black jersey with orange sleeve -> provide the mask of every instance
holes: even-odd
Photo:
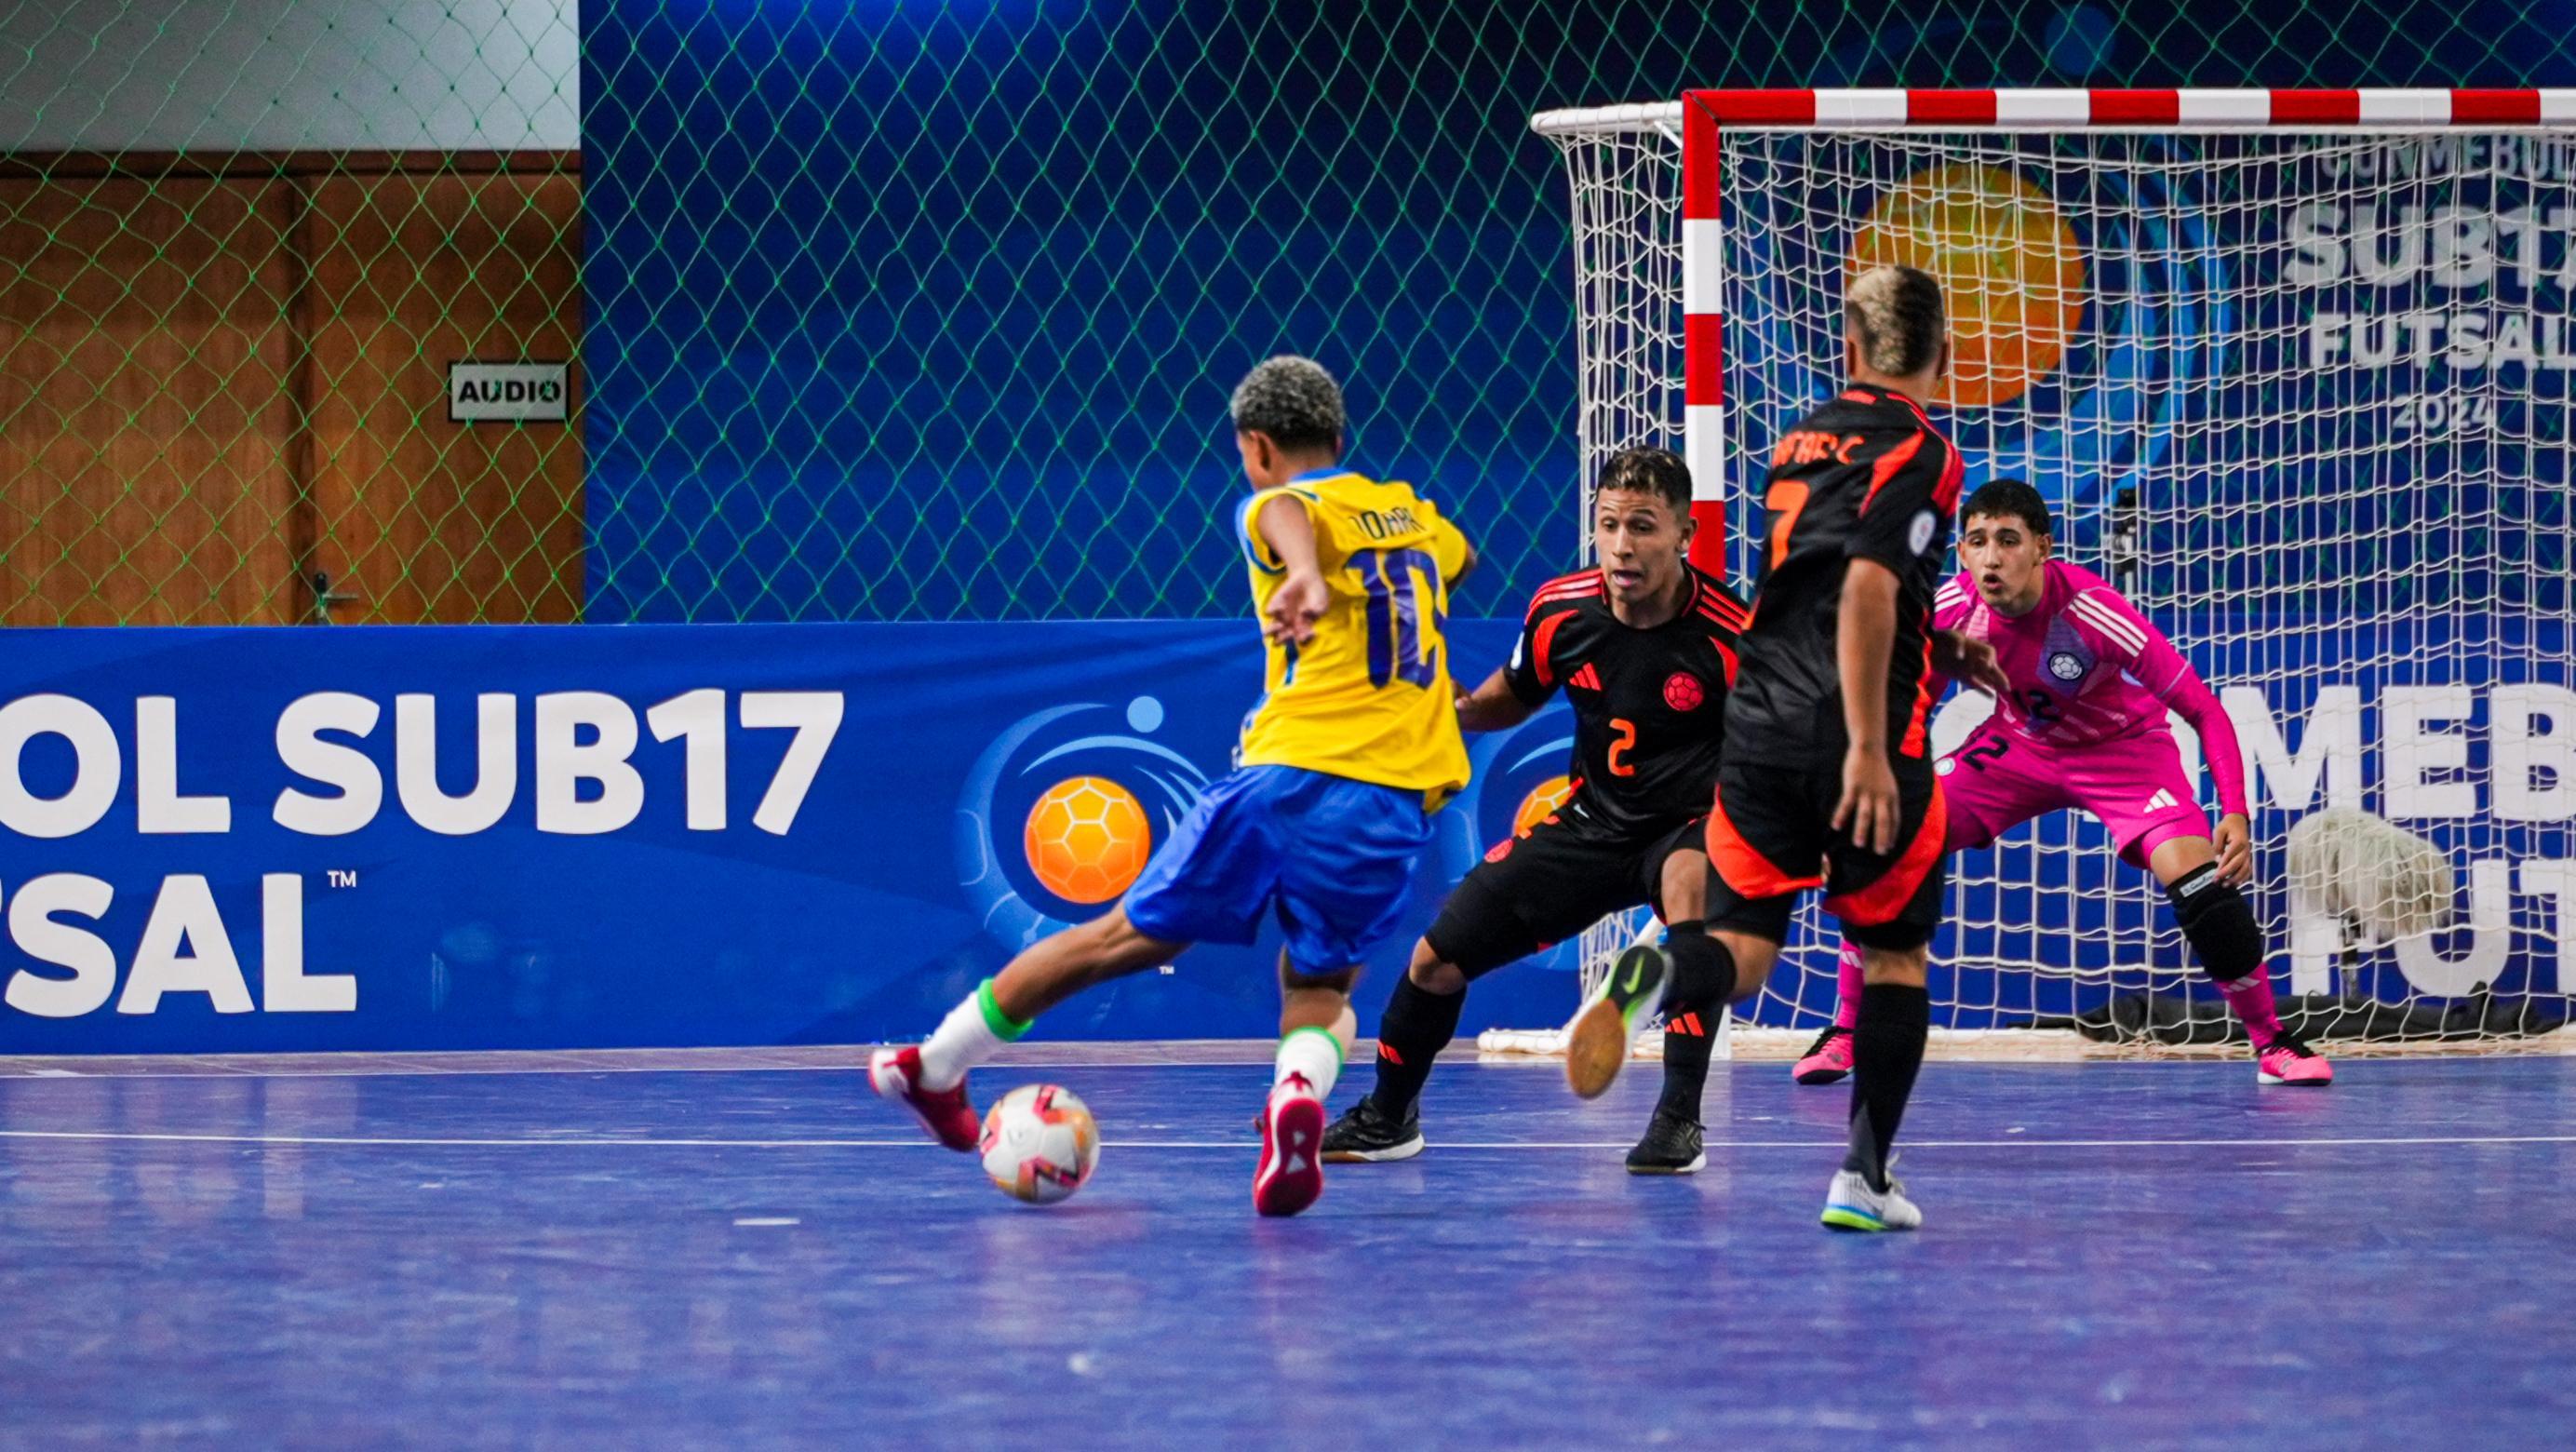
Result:
[[[1621,840],[1649,838],[1707,813],[1716,778],[1725,702],[1738,674],[1738,639],[1748,617],[1740,600],[1725,584],[1686,565],[1688,601],[1673,619],[1648,630],[1627,626],[1613,612],[1597,568],[1551,581],[1536,593],[1506,673],[1507,684],[1520,701],[1536,707],[1562,687],[1577,720],[1570,773],[1576,788],[1561,813],[1566,823]]]
[[[1898,756],[1920,758],[1926,749],[1925,719],[1938,685],[1929,661],[1934,599],[1941,580],[1963,473],[1959,455],[1913,400],[1891,390],[1853,384],[1806,417],[1773,451],[1765,498],[1769,521],[1750,625],[1743,638],[1741,680],[1729,699],[1726,724],[1730,758],[1752,764],[1801,765],[1847,750],[1838,661],[1838,615],[1847,564],[1856,557],[1872,560],[1894,572],[1900,585],[1886,699],[1889,716],[1888,740]]]

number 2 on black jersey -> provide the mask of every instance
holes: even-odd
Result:
[[[1629,777],[1636,775],[1636,766],[1622,762],[1624,754],[1635,747],[1637,736],[1637,726],[1626,719],[1613,717],[1609,723],[1619,735],[1610,744],[1605,759],[1607,769],[1613,776]]]

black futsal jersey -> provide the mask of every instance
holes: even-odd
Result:
[[[1629,627],[1614,615],[1598,568],[1552,581],[1536,593],[1505,676],[1512,692],[1533,707],[1562,687],[1577,720],[1571,775],[1577,785],[1561,815],[1566,825],[1628,841],[1652,836],[1706,814],[1717,773],[1725,705],[1738,673],[1738,640],[1747,615],[1738,597],[1720,581],[1684,565],[1688,597],[1673,619],[1648,630]]]
[[[1769,521],[1750,625],[1743,637],[1741,678],[1727,705],[1726,728],[1730,760],[1761,765],[1801,765],[1821,758],[1838,763],[1848,746],[1839,678],[1838,615],[1847,562],[1866,557],[1892,570],[1900,584],[1886,700],[1893,757],[1922,758],[1935,680],[1929,662],[1933,612],[1963,475],[1959,454],[1912,400],[1891,390],[1852,384],[1781,439],[1772,456],[1765,499]]]

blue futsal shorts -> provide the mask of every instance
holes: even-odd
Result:
[[[1416,857],[1433,835],[1421,793],[1276,764],[1243,768],[1212,784],[1132,885],[1122,905],[1130,922],[1147,936],[1168,941],[1250,944],[1264,912],[1273,908],[1286,933],[1289,959],[1301,971],[1323,973],[1352,966],[1395,931],[1408,902]]]

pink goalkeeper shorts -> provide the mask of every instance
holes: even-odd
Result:
[[[2184,775],[2179,750],[2169,731],[2160,726],[2128,736],[2064,750],[2037,745],[1990,718],[1937,766],[1949,813],[1947,839],[1950,850],[1985,846],[2011,827],[2046,813],[2071,808],[2087,811],[2104,825],[2124,860],[2141,866],[2161,843],[2179,838],[2212,836],[2211,822],[2197,801],[2197,787]]]

